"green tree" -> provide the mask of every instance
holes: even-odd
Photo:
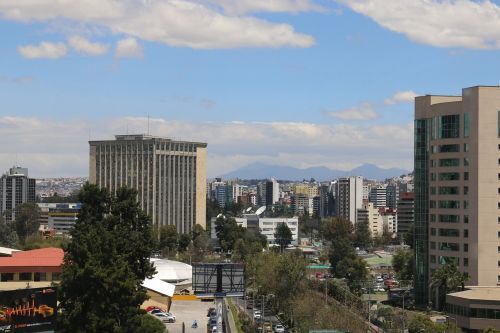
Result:
[[[325,240],[332,242],[334,242],[339,239],[346,239],[351,240],[353,237],[353,226],[351,222],[345,219],[339,218],[328,218],[322,220],[322,233]]]
[[[431,321],[429,317],[424,315],[418,314],[410,319],[408,323],[408,329],[409,333],[423,333],[421,332],[430,333],[439,333],[443,332],[452,333],[463,333],[454,323],[447,322],[449,323],[435,323]]]
[[[108,191],[86,183],[78,196],[82,206],[77,222],[71,232],[72,240],[65,250],[61,284],[59,288],[60,308],[64,310],[59,318],[58,332],[67,333],[96,333],[100,332],[119,333],[134,333],[145,332],[142,328],[144,311],[138,308],[148,298],[145,288],[141,286],[144,279],[152,277],[155,268],[149,260],[153,249],[152,242],[151,222],[147,215],[140,209],[136,199],[137,191],[125,188],[118,189],[116,195],[110,195]]]
[[[206,233],[205,229],[200,225],[199,224],[195,224],[191,232],[192,239],[193,241],[199,236],[204,233]]]
[[[337,278],[346,279],[347,283],[351,289],[358,290],[362,287],[362,282],[366,279],[367,273],[365,261],[357,255],[355,250],[351,243],[351,235],[348,233],[350,229],[347,224],[350,221],[340,220],[341,219],[335,221],[330,227],[330,238],[333,238],[331,244],[329,251],[329,258],[332,274]],[[337,230],[337,232],[332,232],[332,230]]]
[[[275,240],[276,242],[280,247],[281,252],[283,252],[285,247],[289,245],[291,243],[292,239],[292,233],[290,229],[286,223],[280,223],[276,228],[274,235]]]
[[[454,291],[458,291],[465,283],[468,279],[467,275],[458,271],[458,266],[452,263],[447,264],[442,266],[435,270],[431,277],[430,286],[433,290],[437,288],[439,297],[438,298],[438,309],[442,309],[445,305],[446,295],[447,294]]]
[[[355,232],[354,236],[355,240],[355,245],[361,248],[370,248],[372,245],[372,237],[371,232],[369,228],[368,221],[361,221],[356,224],[355,228]]]
[[[140,333],[163,333],[167,332],[165,325],[161,321],[154,317],[148,314],[143,314],[143,315],[139,317],[139,321],[138,325],[141,329]]]
[[[222,249],[226,252],[230,250],[232,251],[234,247],[236,240],[242,238],[245,233],[245,229],[237,224],[235,218],[225,218],[223,215],[216,220],[216,234],[220,242]]]
[[[400,280],[413,280],[413,274],[414,256],[413,251],[409,250],[397,250],[392,259],[392,265]]]
[[[188,234],[181,234],[180,236],[179,234],[178,245],[178,251],[181,252],[185,252],[191,242],[191,236]]]
[[[12,222],[6,222],[4,218],[0,216],[0,246],[12,248],[16,247],[18,241],[18,237]]]
[[[178,246],[179,236],[175,225],[167,225],[160,228],[159,245],[159,249],[163,255],[167,254],[167,256],[175,255],[176,250]]]
[[[21,244],[24,245],[27,237],[37,232],[39,228],[40,209],[37,204],[32,202],[27,202],[29,203],[24,203],[16,207],[16,212],[15,227],[17,235]]]

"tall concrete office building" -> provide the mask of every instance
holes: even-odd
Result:
[[[148,135],[116,135],[115,140],[95,141],[90,141],[89,178],[90,182],[114,192],[121,186],[127,186],[138,190],[138,200],[143,210],[149,215],[156,226],[173,225],[177,227],[178,232],[185,233],[190,232],[195,224],[206,226],[206,143],[177,141]]]
[[[399,239],[403,239],[404,235],[411,231],[414,226],[414,222],[415,206],[414,202],[415,198],[413,192],[401,192],[399,199],[397,203],[397,232]],[[407,244],[412,246],[414,244]]]
[[[339,178],[336,187],[336,216],[349,220],[355,225],[357,221],[357,209],[362,208],[363,200],[363,177],[359,176],[352,176],[354,177]]]
[[[416,266],[415,289],[415,299],[418,304],[426,305],[429,300],[429,282],[432,272],[446,263],[453,263],[458,266],[459,270],[469,275],[468,285],[491,286],[500,284],[500,87],[477,86],[463,89],[461,96],[423,96],[415,98],[415,154],[414,158],[415,208],[415,260]]]
[[[15,220],[16,212],[16,207],[27,202],[35,202],[35,194],[36,180],[28,177],[28,169],[15,166],[9,169],[9,172],[5,173],[0,179],[0,215],[5,215],[6,221],[11,221]]]

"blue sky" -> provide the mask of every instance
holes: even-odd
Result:
[[[349,169],[364,163],[373,163],[383,167],[412,168],[413,141],[413,96],[421,94],[460,94],[462,87],[499,84],[500,10],[498,1],[350,0],[126,0],[83,0],[63,6],[54,0],[39,0],[36,5],[25,1],[5,0],[0,3],[0,55],[0,134],[4,139],[0,167],[5,170],[16,162],[28,167],[34,177],[88,175],[88,139],[105,139],[124,132],[146,132],[149,114],[151,134],[189,140],[206,141],[209,145],[208,176],[216,176],[253,162],[307,167],[320,165],[340,169]]]

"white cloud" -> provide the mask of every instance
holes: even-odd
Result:
[[[39,59],[43,58],[48,59],[57,59],[66,55],[67,51],[67,46],[63,43],[58,43],[42,42],[37,45],[27,45],[18,47],[18,51],[24,58],[31,59]]]
[[[369,120],[377,118],[377,114],[374,110],[373,104],[366,102],[362,103],[362,104],[346,109],[338,111],[331,112],[327,112],[328,115],[334,118],[345,120],[357,120],[362,121]]]
[[[208,2],[221,6],[224,10],[227,13],[239,15],[258,12],[271,12],[278,13],[282,12],[289,13],[294,13],[316,11],[327,11],[324,7],[320,6],[309,0],[240,0],[236,1],[232,0],[208,0]]]
[[[410,90],[408,91],[401,91],[397,92],[392,96],[391,97],[386,99],[384,102],[385,105],[393,105],[403,103],[407,103],[414,102],[414,100],[417,95],[416,93]]]
[[[242,122],[194,122],[170,121],[153,117],[150,121],[150,134],[185,140],[208,142],[208,157],[207,172],[209,176],[217,176],[254,162],[263,162],[279,165],[290,165],[303,168],[323,165],[333,168],[346,169],[368,162],[385,167],[395,167],[412,168],[413,141],[413,124],[367,126],[342,124],[330,125],[291,122],[285,123],[274,122],[268,123]],[[92,140],[105,139],[112,139],[114,134],[122,134],[128,129],[129,133],[145,133],[147,126],[147,118],[138,118],[134,117],[90,120],[59,120],[40,118],[0,117],[0,135],[3,139],[4,148],[0,154],[0,172],[9,168],[16,160],[30,169],[30,174],[35,177],[52,176],[86,176],[88,172],[88,142],[90,129]],[[391,141],[391,148],[380,155],[379,148],[384,145]]]
[[[309,47],[316,42],[312,36],[295,32],[294,28],[289,24],[277,23],[250,16],[230,14],[206,1],[182,0],[131,0],[127,1],[109,0],[82,0],[76,1],[42,0],[34,1],[2,0],[0,4],[0,18],[26,22],[75,23],[93,27],[104,28],[112,33],[129,36],[148,41],[163,43],[171,46],[201,49],[252,47],[266,48],[287,47]],[[278,0],[276,5],[271,1],[258,1],[260,5],[253,5],[247,0],[245,6],[235,5],[235,11],[284,11],[292,3],[291,9],[298,11],[316,8],[307,0]]]
[[[115,52],[115,57],[120,58],[143,58],[143,51],[142,47],[135,38],[126,38],[118,41]]]
[[[94,43],[83,37],[79,36],[71,36],[68,41],[70,46],[74,49],[79,53],[90,55],[94,55],[94,56],[106,54],[108,50],[108,45],[99,43]]]
[[[466,0],[400,0],[396,1],[378,0],[335,0],[342,3],[359,13],[369,17],[382,26],[392,31],[404,34],[413,41],[438,47],[458,47],[480,49],[500,48],[500,7],[496,4],[489,0],[478,1]]]

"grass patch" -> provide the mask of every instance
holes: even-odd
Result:
[[[238,333],[244,333],[244,331],[242,327],[242,324],[239,318],[238,311],[236,307],[229,298],[227,300],[230,310],[232,314],[233,319],[235,323],[237,330]]]

